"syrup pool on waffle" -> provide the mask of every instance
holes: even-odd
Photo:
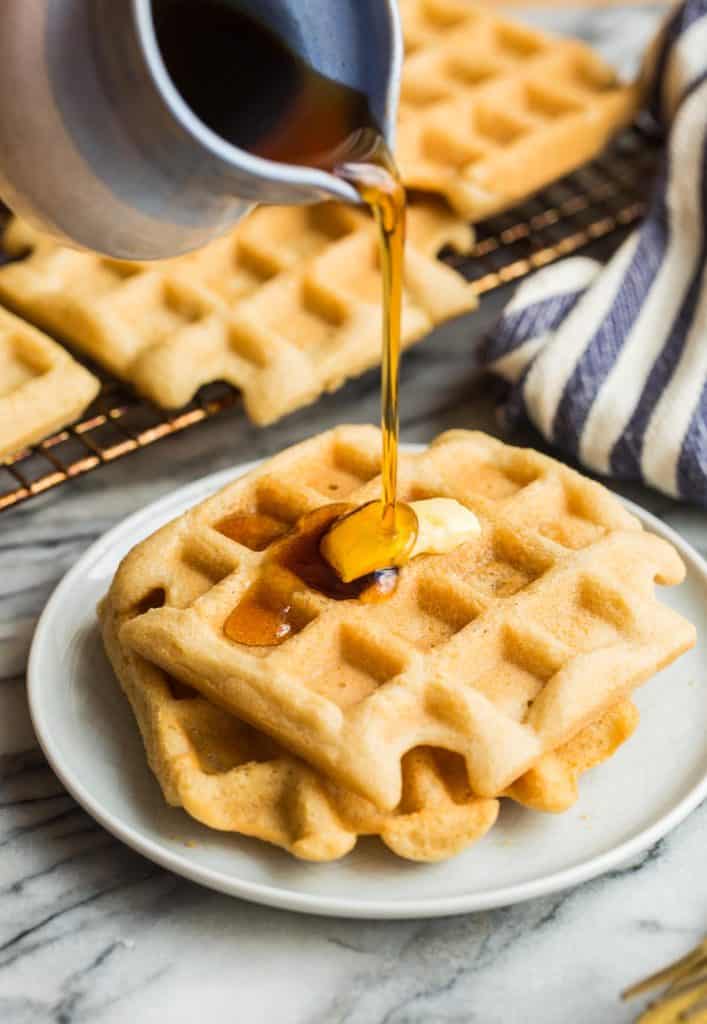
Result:
[[[412,557],[424,553],[443,553],[478,536],[481,529],[475,514],[452,499],[429,499],[396,506],[396,514],[405,525],[392,536],[400,546],[393,550],[377,529],[380,518],[380,502],[372,502],[359,506],[338,502],[323,506],[303,516],[292,529],[272,516],[259,513],[229,515],[216,526],[220,533],[252,550],[266,553],[256,581],[250,585],[223,625],[229,640],[249,646],[278,646],[304,626],[295,597],[305,588],[337,601],[357,599],[367,604],[383,601],[395,592],[400,567]],[[360,525],[369,516],[370,524]],[[390,564],[379,567],[385,559]]]
[[[250,646],[275,646],[282,643],[303,625],[298,620],[298,609],[292,598],[305,587],[335,600],[359,599],[365,603],[383,600],[392,593],[397,585],[397,569],[389,568],[367,574],[350,582],[344,582],[323,556],[320,549],[321,540],[334,522],[352,513],[352,506],[341,503],[334,503],[315,510],[302,517],[293,529],[283,534],[282,524],[267,515],[240,515],[228,517],[217,526],[220,533],[255,550],[268,551],[258,579],[250,586],[225,622],[224,631],[230,640]]]

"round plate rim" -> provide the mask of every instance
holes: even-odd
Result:
[[[70,794],[100,825],[128,846],[160,866],[205,887],[258,904],[308,914],[354,918],[394,920],[451,916],[511,905],[566,889],[592,879],[638,855],[674,829],[707,797],[707,772],[673,807],[650,826],[607,852],[541,878],[483,892],[422,899],[377,899],[353,900],[349,897],[315,896],[281,886],[228,877],[220,871],[196,865],[183,853],[166,851],[144,834],[105,811],[79,778],[66,766],[52,739],[51,723],[44,718],[41,703],[41,683],[38,668],[45,632],[51,619],[84,567],[97,561],[119,535],[133,532],[144,519],[151,519],[170,506],[215,490],[260,465],[263,458],[211,473],[182,486],[129,515],[97,539],[59,581],[39,618],[31,644],[27,673],[28,699],[32,723],[40,746],[53,771]],[[667,539],[707,582],[707,562],[694,547],[669,526],[634,502],[616,495],[645,526]],[[400,449],[414,452],[426,447],[419,444],[403,444]]]

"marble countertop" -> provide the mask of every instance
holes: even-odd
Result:
[[[101,830],[66,794],[38,751],[27,710],[24,673],[34,623],[53,586],[94,539],[121,518],[179,485],[214,470],[271,452],[338,422],[377,419],[377,376],[373,373],[269,430],[255,429],[238,410],[0,516],[0,1021],[4,1024],[188,1024],[199,1019],[290,1024],[466,1024],[475,1020],[484,1024],[592,1024],[630,1021],[633,1011],[617,1002],[617,993],[627,983],[694,945],[707,928],[707,899],[699,878],[707,842],[707,805],[632,864],[578,888],[511,908],[444,920],[380,923],[305,917],[250,905],[200,888],[152,865]],[[494,295],[475,318],[448,325],[406,357],[403,376],[403,438],[423,441],[450,427],[477,427],[497,432],[492,400],[478,385],[473,366],[473,341],[493,319],[506,296]],[[589,36],[628,71],[656,21],[656,10],[639,8],[591,14],[580,11],[538,15],[536,19]],[[636,488],[622,488],[707,553],[707,523],[704,513]]]

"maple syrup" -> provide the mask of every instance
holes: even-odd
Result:
[[[391,533],[380,530],[382,506],[379,500],[358,507],[348,514],[336,520],[322,538],[321,549],[323,555],[342,581],[349,583],[376,570],[382,563],[394,567],[400,567],[408,561],[417,538],[418,522],[416,514],[411,506],[401,503],[394,505],[395,527]]]
[[[272,161],[331,170],[343,159],[365,159],[368,149],[375,149],[379,133],[370,112],[366,95],[318,72],[287,46],[276,33],[232,0],[152,0],[153,21],[161,54],[172,81],[190,108],[211,130],[235,146]]]
[[[227,0],[152,0],[157,37],[169,75],[189,106],[209,128],[236,146],[269,160],[324,169],[349,182],[372,211],[380,232],[380,261],[383,290],[382,412],[383,449],[382,462],[383,495],[375,515],[369,506],[353,512],[346,533],[359,529],[362,560],[359,575],[363,575],[374,551],[379,563],[394,565],[401,549],[412,548],[415,538],[415,516],[401,515],[396,506],[399,422],[398,403],[406,197],[395,163],[363,93],[319,73],[286,46],[274,32]],[[263,547],[267,547],[268,526],[263,531]]]
[[[288,532],[290,528],[287,523],[265,514],[256,514],[240,513],[227,516],[215,528],[224,535],[256,552],[262,552],[274,541]]]
[[[308,589],[337,601],[355,599],[368,603],[384,600],[394,591],[397,584],[397,570],[393,568],[371,573],[352,582],[344,582],[322,555],[320,548],[322,539],[333,523],[354,510],[353,506],[342,503],[334,503],[317,509],[301,518],[291,531],[268,547],[258,578],[247,590],[224,624],[224,632],[232,641],[250,646],[276,646],[305,626],[307,620],[297,607],[295,596]],[[262,536],[272,523],[271,517],[255,515],[238,518],[251,520],[246,533],[239,536],[227,532],[229,525],[226,519],[218,528],[232,538]]]

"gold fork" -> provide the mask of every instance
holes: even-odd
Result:
[[[707,1024],[707,938],[695,950],[664,969],[625,990],[622,994],[622,999],[628,999],[664,985],[665,989],[637,1020],[637,1024]]]

